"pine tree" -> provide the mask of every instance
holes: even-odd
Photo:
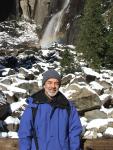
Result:
[[[70,50],[66,49],[65,50],[62,54],[62,58],[60,62],[61,68],[61,74],[63,74],[74,73],[75,69],[74,57],[72,53],[71,54]]]
[[[106,68],[113,69],[113,5],[109,11],[108,20],[109,29],[108,27],[109,31],[108,35],[106,39],[106,46],[107,44],[106,49],[106,55],[105,66]]]
[[[85,58],[85,59],[90,67],[99,68],[100,68],[101,65],[103,61],[104,57],[104,49],[105,37],[104,39],[105,33],[104,20],[102,16],[102,4],[101,6],[102,0],[86,0],[85,7],[84,6],[84,11],[83,15],[80,20],[80,32],[78,38],[77,47],[77,51],[81,53],[81,52],[83,53],[82,57]]]

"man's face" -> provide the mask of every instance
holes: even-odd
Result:
[[[58,80],[53,78],[51,78],[47,80],[44,85],[45,93],[48,97],[52,97],[56,95],[59,90],[59,88],[60,84]]]

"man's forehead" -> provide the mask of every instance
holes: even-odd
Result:
[[[59,83],[58,79],[52,78],[51,78],[46,81],[48,82],[58,82]]]

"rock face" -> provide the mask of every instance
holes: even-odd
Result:
[[[64,11],[64,13],[62,17],[62,19],[60,19],[60,30],[58,34],[58,37],[59,41],[63,41],[63,42],[72,44],[76,39],[77,34],[78,32],[78,28],[76,24],[77,20],[79,17],[83,8],[84,0],[11,0],[13,1],[7,4],[4,1],[4,5],[2,4],[0,4],[2,6],[3,6],[5,11],[2,12],[0,16],[1,16],[0,18],[4,18],[2,17],[6,15],[7,12],[7,16],[4,19],[4,20],[1,19],[2,22],[8,18],[12,19],[19,18],[23,18],[27,20],[34,20],[39,28],[40,38],[42,38],[42,36],[49,22],[54,15],[61,11],[64,4],[68,1],[69,1],[69,3],[67,7]],[[8,5],[8,8],[6,8],[6,5]]]
[[[22,10],[22,16],[26,19],[33,19],[35,20],[37,24],[42,26],[43,22],[44,22],[44,18],[47,16],[48,12],[48,8],[50,1],[51,0],[20,0],[20,6]]]
[[[76,24],[78,17],[76,17],[80,15],[83,8],[83,0],[70,0],[68,6],[64,12],[64,14],[61,20],[61,25],[60,30],[57,36],[59,37],[59,41],[72,44],[75,40],[78,32],[78,28]],[[42,34],[44,33],[45,29],[47,26],[47,25],[54,15],[59,12],[62,8],[62,7],[67,0],[59,1],[61,0],[50,0],[50,4],[48,8],[48,12],[46,16],[45,15],[44,20],[42,28]]]

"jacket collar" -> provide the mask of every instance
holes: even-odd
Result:
[[[49,99],[46,95],[44,91],[44,89],[41,90],[31,96],[33,99],[33,103],[40,104],[47,103],[54,107],[59,107],[63,109],[70,107],[69,106],[69,102],[65,96],[59,91],[56,96],[54,96],[52,101],[49,101]]]

